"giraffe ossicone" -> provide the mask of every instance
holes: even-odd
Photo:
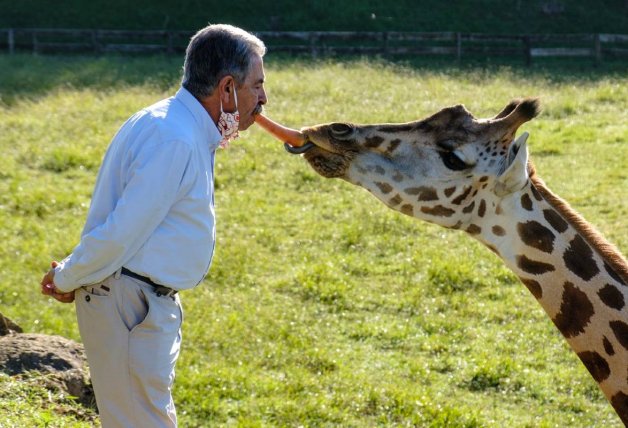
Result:
[[[500,113],[489,119],[477,119],[462,105],[445,108],[426,119],[408,123],[363,125],[347,123],[329,123],[301,129],[310,148],[302,155],[316,172],[327,178],[340,178],[366,189],[389,207],[402,213],[449,228],[463,230],[500,256],[538,301],[596,381],[624,424],[628,425],[628,264],[623,256],[563,200],[548,189],[528,159],[527,132],[515,140],[515,134],[521,125],[538,115],[541,106],[536,98],[511,101]]]

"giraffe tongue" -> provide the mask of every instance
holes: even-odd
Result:
[[[293,147],[300,147],[304,145],[306,139],[304,135],[299,131],[286,127],[285,127],[278,123],[273,121],[260,113],[260,114],[255,115],[255,122],[276,138]]]
[[[315,147],[315,144],[309,141],[300,147],[294,147],[288,144],[289,143],[284,143],[284,147],[289,153],[294,154],[301,154],[306,152]]]
[[[260,113],[255,115],[255,121],[265,130],[270,133],[278,139],[284,142],[284,147],[290,154],[301,154],[306,152],[316,146],[311,142],[306,142],[305,136],[299,131],[285,127],[273,121]]]

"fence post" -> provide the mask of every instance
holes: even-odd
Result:
[[[8,46],[9,54],[14,54],[15,49],[15,45],[14,30],[15,29],[11,28],[9,29],[8,30]]]
[[[38,52],[38,42],[36,30],[33,30],[32,36],[33,54],[34,55],[36,55]]]
[[[524,36],[522,39],[524,46],[524,53],[526,66],[530,66],[533,64],[532,63],[531,41],[529,36]]]
[[[462,37],[460,32],[457,32],[456,35],[456,51],[457,61],[459,62],[461,61],[462,51]]]
[[[600,35],[599,33],[595,33],[593,37],[594,37],[594,49],[595,63],[598,64],[601,62],[602,58],[601,44]]]
[[[318,51],[317,47],[318,37],[313,31],[309,35],[310,49],[311,55],[313,59],[316,59],[318,55]]]
[[[383,53],[385,57],[388,57],[389,51],[389,34],[387,31],[383,33]]]
[[[167,52],[168,54],[172,54],[174,53],[173,40],[173,33],[170,31],[168,31],[167,34]]]
[[[100,50],[98,39],[98,30],[92,30],[91,34],[91,38],[92,44],[94,51],[94,53],[98,54]]]

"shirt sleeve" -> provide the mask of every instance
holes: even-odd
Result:
[[[145,145],[131,162],[125,176],[126,184],[116,205],[103,224],[97,226],[82,236],[79,244],[73,251],[55,270],[54,283],[59,290],[67,292],[85,285],[101,281],[115,272],[127,262],[142,246],[165,217],[172,206],[179,197],[181,185],[186,175],[191,173],[190,167],[193,150],[187,143],[179,141],[172,141]]]

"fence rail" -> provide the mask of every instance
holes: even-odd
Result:
[[[346,32],[342,31],[282,32],[263,31],[255,33],[265,41],[270,51],[310,55],[314,57],[341,54],[362,54],[391,56],[400,55],[441,55],[453,57],[460,60],[464,57],[482,56],[486,57],[505,56],[523,58],[528,65],[534,58],[547,57],[588,57],[597,62],[605,58],[628,57],[628,34],[545,34],[523,35],[499,35],[451,32]],[[51,53],[164,53],[171,54],[183,52],[193,32],[183,31],[141,31],[86,29],[11,29],[0,29],[0,52],[5,51],[11,54],[16,52]]]

